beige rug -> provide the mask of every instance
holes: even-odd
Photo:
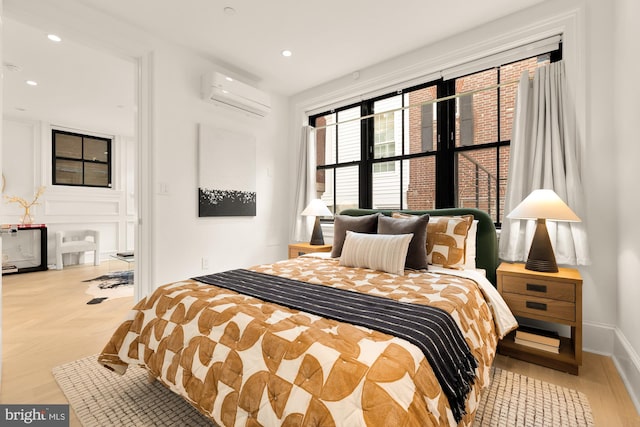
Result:
[[[572,389],[562,387],[498,368],[493,368],[492,373],[491,387],[483,392],[481,404],[476,414],[474,426],[492,426],[509,427],[513,426],[540,427],[567,427],[594,426],[591,410],[587,397],[582,393]]]
[[[104,369],[96,361],[96,355],[53,368],[53,374],[81,423],[86,427],[119,426],[210,426],[214,425],[183,400],[158,382],[148,383],[145,369],[131,366],[123,377]],[[485,392],[474,425],[483,427],[496,426],[506,427],[529,426],[533,427],[550,426],[593,426],[593,422],[590,407],[585,395],[574,390],[560,387],[497,368],[493,371],[492,386]]]

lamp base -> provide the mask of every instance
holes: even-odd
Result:
[[[310,242],[310,245],[324,245],[324,240],[321,226],[320,225],[320,217],[316,216],[313,230]]]
[[[559,270],[556,263],[543,260],[532,260],[530,257],[525,264],[525,269],[532,271],[543,272],[558,272]]]
[[[544,272],[559,272],[553,249],[546,226],[546,219],[538,219],[536,228],[527,260],[525,265],[525,269],[533,271]]]

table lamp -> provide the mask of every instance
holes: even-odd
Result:
[[[332,214],[323,201],[319,199],[313,199],[306,208],[302,211],[301,215],[306,216],[315,216],[315,222],[310,242],[311,245],[324,245],[324,240],[322,230],[320,224],[320,216],[332,216]]]
[[[507,218],[520,219],[535,219],[537,224],[534,236],[531,245],[525,267],[528,270],[543,272],[558,272],[555,256],[546,225],[546,220],[573,222],[581,222],[580,218],[570,209],[554,191],[546,189],[539,189],[534,191],[528,196],[512,211],[507,216]]]

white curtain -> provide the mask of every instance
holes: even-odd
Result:
[[[300,216],[301,213],[312,199],[316,198],[316,153],[315,130],[312,126],[302,126],[299,148],[299,158],[297,174],[297,179],[296,196],[293,215],[294,215],[292,238],[294,242],[309,241],[315,218],[307,216]]]
[[[582,184],[578,134],[574,116],[565,81],[564,63],[559,61],[537,69],[531,82],[527,72],[522,73],[518,88],[513,125],[507,186],[505,200],[505,216],[535,189],[553,189],[584,222],[578,223],[547,221],[547,226],[558,264],[579,265],[590,265],[585,223],[584,194]],[[502,227],[499,246],[499,258],[509,261],[526,261],[535,228],[535,221],[518,220],[505,218]]]

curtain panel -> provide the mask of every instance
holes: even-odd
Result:
[[[310,237],[314,222],[315,217],[303,216],[300,214],[305,208],[316,196],[316,153],[315,130],[312,126],[303,126],[301,130],[299,149],[299,159],[296,180],[297,184],[295,198],[293,227],[291,235],[293,242],[308,241]]]
[[[527,72],[523,72],[519,83],[514,114],[507,187],[505,198],[505,215],[510,212],[535,189],[550,189],[555,191],[583,221],[579,223],[547,221],[547,226],[558,264],[577,265],[590,264],[585,222],[584,194],[579,153],[579,137],[572,105],[569,98],[565,79],[564,62],[559,61],[537,69],[531,81]],[[504,219],[499,244],[499,257],[507,261],[526,261],[537,222],[530,220]]]

